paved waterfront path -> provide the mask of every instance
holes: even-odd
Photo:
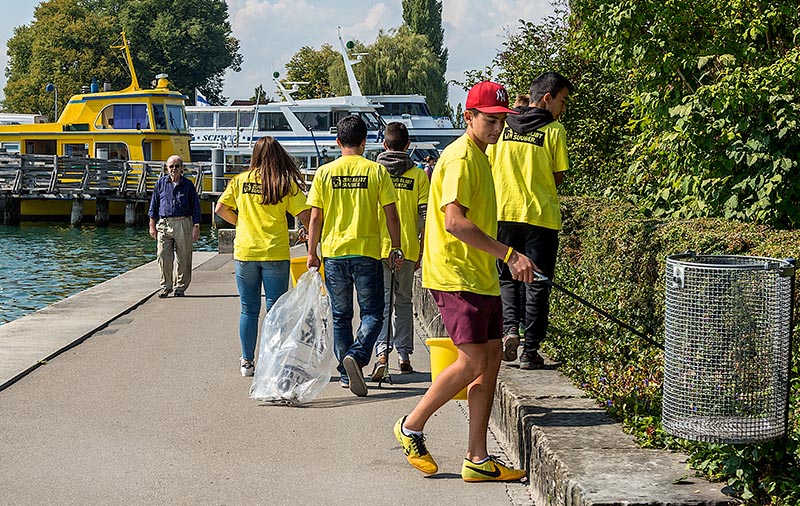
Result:
[[[367,398],[357,398],[333,382],[312,404],[301,408],[266,406],[248,398],[250,379],[241,377],[238,370],[239,346],[237,332],[239,306],[231,256],[196,253],[193,281],[185,298],[157,299],[158,271],[151,263],[15,322],[0,326],[0,414],[0,504],[7,505],[313,505],[407,505],[460,504],[489,505],[532,504],[526,486],[515,484],[466,484],[459,478],[468,427],[463,402],[451,402],[428,422],[429,448],[440,463],[441,473],[426,479],[407,464],[390,430],[396,419],[413,407],[430,382],[428,352],[418,339],[413,361],[420,373],[393,376],[395,384],[371,389]]]

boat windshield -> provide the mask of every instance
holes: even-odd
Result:
[[[149,129],[150,125],[147,104],[112,104],[105,107],[98,116],[98,120],[95,125],[95,128],[102,129]]]
[[[421,116],[429,116],[431,115],[425,103],[415,102],[391,102],[389,103],[382,103],[383,107],[380,109],[380,113],[385,116],[398,116],[402,115]]]
[[[369,131],[379,130],[382,129],[385,125],[382,119],[374,112],[363,112],[359,114],[366,124]]]

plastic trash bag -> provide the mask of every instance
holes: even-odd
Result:
[[[262,401],[295,405],[309,402],[318,396],[329,381],[334,362],[331,307],[321,275],[315,268],[300,276],[295,288],[282,295],[275,303],[267,315],[263,325],[258,358],[250,391],[250,398]]]

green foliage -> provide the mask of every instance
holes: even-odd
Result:
[[[405,25],[399,28],[380,32],[374,44],[366,45],[359,41],[353,41],[352,54],[363,53],[362,61],[353,67],[354,73],[359,82],[362,93],[369,95],[418,93],[427,96],[429,105],[433,99],[444,102],[445,97],[437,95],[438,63],[425,38],[412,32]],[[341,55],[328,45],[324,45],[320,51],[305,47],[295,54],[287,65],[290,80],[310,81],[313,85],[302,87],[296,98],[310,98],[333,95],[349,95],[350,91]]]
[[[412,33],[420,35],[425,38],[427,47],[431,50],[438,64],[438,68],[431,77],[430,83],[425,87],[429,90],[426,94],[429,107],[434,115],[447,115],[447,82],[444,77],[447,68],[448,56],[448,50],[444,45],[444,30],[442,24],[442,2],[435,0],[402,0],[404,26],[408,28]],[[420,45],[409,49],[420,49]],[[420,74],[415,74],[416,79],[420,78]],[[426,65],[430,65],[429,61]]]
[[[661,426],[661,388],[663,381],[663,356],[662,352],[565,295],[554,290],[551,307],[551,331],[543,346],[546,352],[561,363],[561,369],[623,424],[644,447],[676,449],[688,453],[692,467],[714,479],[726,481],[733,491],[752,505],[795,505],[800,501],[800,380],[798,376],[800,345],[795,339],[789,419],[789,438],[785,441],[743,446],[702,444],[675,438],[665,433]],[[666,220],[643,216],[635,207],[604,199],[567,197],[561,201],[564,219],[556,277],[559,283],[650,336],[662,336],[664,331],[664,274],[666,256],[691,249],[706,254],[752,255],[779,258],[794,257],[800,246],[800,231],[783,231],[764,226],[720,219]],[[795,335],[800,328],[800,294],[795,293]]]
[[[356,68],[364,94],[405,94],[418,93],[426,96],[428,105],[433,114],[442,114],[432,111],[441,111],[446,99],[446,89],[438,84],[444,84],[436,56],[428,45],[425,37],[413,32],[405,26],[387,32],[381,31],[374,44],[368,47],[363,61]]]
[[[302,47],[290,60],[285,66],[287,70],[287,79],[291,81],[308,82],[308,85],[303,85],[293,96],[297,99],[305,99],[327,97],[333,95],[330,78],[330,69],[338,63],[343,74],[344,72],[340,54],[329,44],[323,44],[319,50],[306,46]],[[349,91],[345,90],[344,95],[350,95]]]
[[[631,78],[628,98],[630,121],[628,188],[635,202],[656,217],[687,217],[718,216],[795,228],[800,218],[800,211],[794,203],[800,200],[800,184],[792,176],[800,149],[796,92],[800,83],[796,37],[800,30],[800,17],[796,1],[691,3],[684,0],[572,0],[572,22],[577,28],[569,43],[583,57],[596,59]]]
[[[238,41],[232,37],[230,25],[227,21],[227,3],[219,0],[143,0],[134,2],[123,0],[49,0],[39,4],[34,13],[34,22],[17,28],[8,43],[8,62],[4,109],[24,113],[46,113],[53,109],[53,95],[43,90],[48,82],[56,83],[59,95],[59,111],[72,94],[80,92],[81,86],[87,86],[93,77],[101,81],[108,79],[114,89],[125,88],[130,82],[127,66],[120,51],[110,47],[120,43],[119,33],[124,30],[131,46],[134,64],[142,86],[146,86],[158,73],[168,73],[174,87],[191,96],[195,87],[202,88],[213,103],[221,101],[222,75],[227,68],[238,70],[242,59],[238,52]]]

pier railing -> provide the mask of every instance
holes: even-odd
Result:
[[[23,198],[72,198],[79,196],[86,198],[99,197],[144,200],[149,198],[159,177],[165,173],[165,161],[130,161],[48,155],[18,155],[2,154],[0,158],[0,194]],[[233,176],[247,169],[248,165],[227,163],[198,162],[185,164],[184,175],[193,182],[202,199],[213,199],[220,195]],[[313,178],[314,170],[302,170],[303,176],[308,187]]]

